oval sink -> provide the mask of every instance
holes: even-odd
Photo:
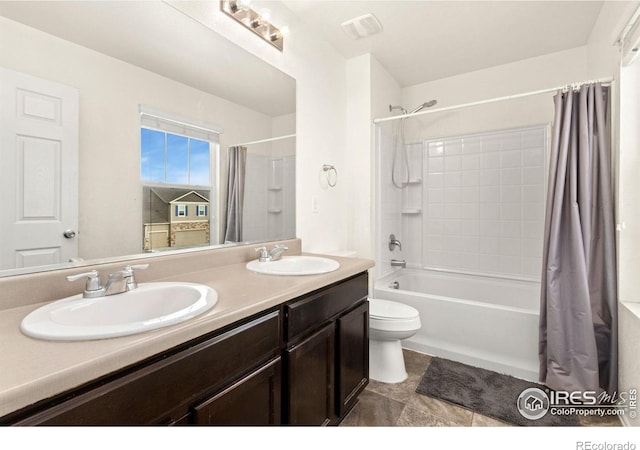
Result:
[[[21,332],[32,337],[53,340],[86,340],[107,338],[134,334],[183,322],[207,311],[216,304],[218,296],[215,290],[207,286],[191,283],[156,282],[152,283],[140,284],[137,289],[125,293],[96,298],[84,298],[80,294],[50,303],[34,311],[25,317],[21,324]]]
[[[267,262],[261,262],[257,260],[250,261],[246,266],[248,270],[259,273],[274,275],[310,275],[326,273],[334,271],[338,269],[341,265],[336,261],[328,258],[311,256],[283,256],[280,260]]]

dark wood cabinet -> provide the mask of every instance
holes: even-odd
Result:
[[[355,404],[359,395],[368,383],[369,377],[369,312],[368,303],[366,301],[339,317],[336,323],[337,355],[337,399],[336,404],[338,417],[343,417]]]
[[[328,324],[305,339],[301,342],[286,350],[286,358],[288,370],[288,384],[289,388],[287,394],[288,411],[286,423],[294,425],[327,425],[335,421],[333,392],[335,376],[334,355],[334,324]]]
[[[337,424],[355,404],[358,396],[367,385],[369,353],[368,338],[368,306],[367,295],[368,283],[367,276],[363,274],[285,305],[285,333],[287,340],[286,358],[288,390],[285,394],[286,423],[297,425],[328,425]]]
[[[211,398],[193,407],[193,423],[199,425],[277,425],[281,423],[281,358],[279,357],[215,395]]]
[[[336,425],[355,404],[358,396],[368,382],[368,281],[366,272],[283,304],[278,307],[226,327],[59,395],[0,418],[0,425],[281,425]]]
[[[88,385],[49,402],[42,411],[8,422],[20,425],[132,425],[155,424],[179,424],[193,421],[192,406],[202,398],[223,391],[230,385],[252,380],[247,375],[257,371],[269,361],[280,356],[281,330],[279,311],[274,311],[207,339],[172,354],[159,355],[157,360],[128,370],[124,373]],[[251,408],[272,408],[259,398],[247,397]],[[278,379],[273,388],[279,388],[280,371],[272,375]],[[264,411],[262,416],[267,417],[271,411]]]

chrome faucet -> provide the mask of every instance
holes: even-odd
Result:
[[[259,262],[270,262],[280,260],[284,251],[288,250],[288,247],[281,245],[277,245],[273,248],[269,252],[266,247],[260,247],[255,249],[255,251],[260,253]]]
[[[393,251],[397,246],[401,251],[402,249],[401,242],[397,239],[396,238],[395,234],[391,234],[390,233],[388,246],[390,251]]]
[[[397,267],[406,268],[406,261],[404,260],[400,260],[392,259],[391,262],[391,266],[393,267]]]
[[[143,264],[139,265],[128,265],[118,271],[109,274],[106,284],[102,287],[99,274],[96,270],[66,277],[68,281],[74,281],[87,277],[85,289],[83,293],[83,298],[94,298],[112,295],[130,291],[137,288],[137,283],[134,274],[134,270],[146,269],[149,264]]]

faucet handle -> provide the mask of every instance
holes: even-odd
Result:
[[[137,288],[137,283],[134,274],[134,270],[143,270],[148,268],[150,264],[140,264],[136,265],[127,265],[121,270],[128,275],[127,286],[127,290],[131,290]]]
[[[86,282],[85,291],[97,291],[103,288],[100,283],[99,274],[96,270],[91,270],[93,271],[78,274],[74,275],[70,275],[66,277],[68,281],[76,281],[83,278],[87,278]]]
[[[143,270],[148,268],[149,266],[149,264],[139,264],[137,265],[128,265],[123,268],[123,270],[129,272],[133,274],[133,270]]]
[[[266,247],[262,246],[263,247],[256,248],[255,251],[260,253],[259,260],[261,262],[269,261],[270,260],[270,256],[268,251]]]

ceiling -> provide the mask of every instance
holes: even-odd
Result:
[[[0,0],[0,15],[64,39],[92,49],[201,90],[218,96],[271,116],[294,113],[295,109],[295,80],[173,7],[164,2],[138,1],[10,1]]]
[[[443,78],[585,45],[602,6],[603,1],[462,1],[396,0],[392,1],[324,0],[284,0],[283,3],[320,36],[331,43],[344,57],[350,58],[370,52],[403,87]],[[341,22],[372,12],[382,24],[383,33],[354,41],[341,29]]]

